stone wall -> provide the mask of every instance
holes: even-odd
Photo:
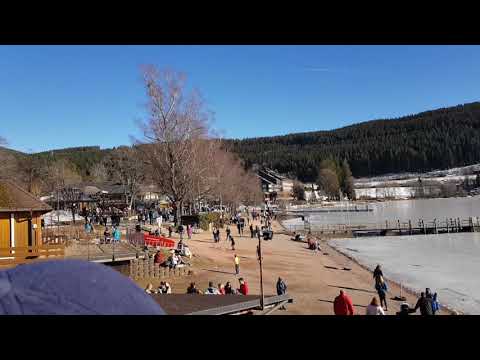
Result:
[[[184,267],[175,269],[171,269],[167,267],[162,267],[155,263],[153,257],[149,257],[144,259],[138,259],[130,260],[129,269],[129,277],[135,280],[142,279],[157,279],[168,278],[174,276],[184,276],[191,275],[191,271],[188,267]]]

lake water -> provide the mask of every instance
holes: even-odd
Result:
[[[382,264],[384,274],[390,279],[416,291],[423,291],[427,286],[439,293],[440,302],[460,311],[471,314],[480,314],[480,232],[475,233],[457,233],[430,235],[371,237],[335,240],[329,242],[332,246],[354,258],[358,262],[372,269],[379,263]],[[427,222],[436,220],[443,222],[448,218],[459,218],[480,217],[480,196],[466,198],[426,199],[392,201],[369,203],[373,212],[329,213],[308,214],[308,217],[313,229],[317,226],[344,224],[345,225],[365,225],[378,224],[385,227],[385,221],[394,222],[407,222],[411,220],[414,225],[421,219]],[[294,229],[304,225],[300,217],[283,221],[284,226]]]
[[[466,219],[470,217],[480,217],[480,195],[475,197],[436,199],[426,199],[408,200],[390,201],[374,203],[369,203],[368,207],[374,210],[370,212],[354,212],[314,213],[308,215],[309,220],[312,225],[328,225],[339,224],[350,225],[373,224],[379,224],[384,228],[386,220],[396,224],[397,221],[404,222],[412,221],[412,224],[416,224],[421,219],[427,222],[435,220],[443,222],[448,218],[457,218]],[[300,217],[292,219],[286,220],[282,223],[287,227],[293,228],[304,224]],[[351,205],[345,208],[353,209],[355,205]],[[364,208],[364,205],[358,207]]]
[[[372,270],[377,264],[381,264],[385,276],[396,282],[401,283],[408,288],[423,292],[427,286],[438,293],[440,302],[467,314],[480,314],[480,233],[464,233],[429,235],[399,236],[373,237],[333,240],[328,243]],[[394,296],[399,294],[389,294]]]

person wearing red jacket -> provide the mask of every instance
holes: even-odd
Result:
[[[340,294],[335,298],[334,303],[334,311],[335,315],[354,315],[354,310],[352,302],[349,296],[345,294],[343,290],[340,290]]]
[[[248,295],[248,291],[249,291],[248,287],[248,283],[242,278],[239,279],[240,287],[238,290],[241,294],[246,295]]]

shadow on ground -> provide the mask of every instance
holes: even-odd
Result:
[[[375,294],[378,292],[370,290],[369,290],[357,288],[348,287],[333,285],[328,285],[329,287],[333,287],[343,289],[358,291],[370,293]]]
[[[333,305],[334,301],[328,300],[318,299],[318,301],[332,303]],[[358,307],[365,308],[368,306],[357,304],[353,304],[354,307]]]

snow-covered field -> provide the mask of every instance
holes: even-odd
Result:
[[[411,173],[389,174],[381,176],[375,177],[363,178],[359,178],[354,181],[357,183],[379,182],[392,181],[407,181],[413,179],[418,179],[418,177],[425,178],[450,178],[457,177],[463,179],[465,175],[472,175],[476,171],[480,171],[480,164],[474,164],[469,166],[453,168],[444,170],[437,170],[425,173]]]
[[[449,307],[468,314],[480,314],[480,233],[458,233],[454,234],[403,236],[360,238],[333,240],[329,241],[329,244],[352,257],[360,263],[372,269],[378,264],[382,265],[385,276],[396,282],[401,283],[406,287],[418,291],[423,291],[427,286],[438,293],[440,302]],[[389,294],[393,296],[398,294]]]
[[[58,219],[60,223],[67,222],[72,222],[73,220],[72,213],[69,211],[59,210],[57,211],[53,211],[49,213],[42,216],[43,220],[44,218],[45,225],[57,224]],[[81,219],[80,215],[76,215],[76,220]]]

